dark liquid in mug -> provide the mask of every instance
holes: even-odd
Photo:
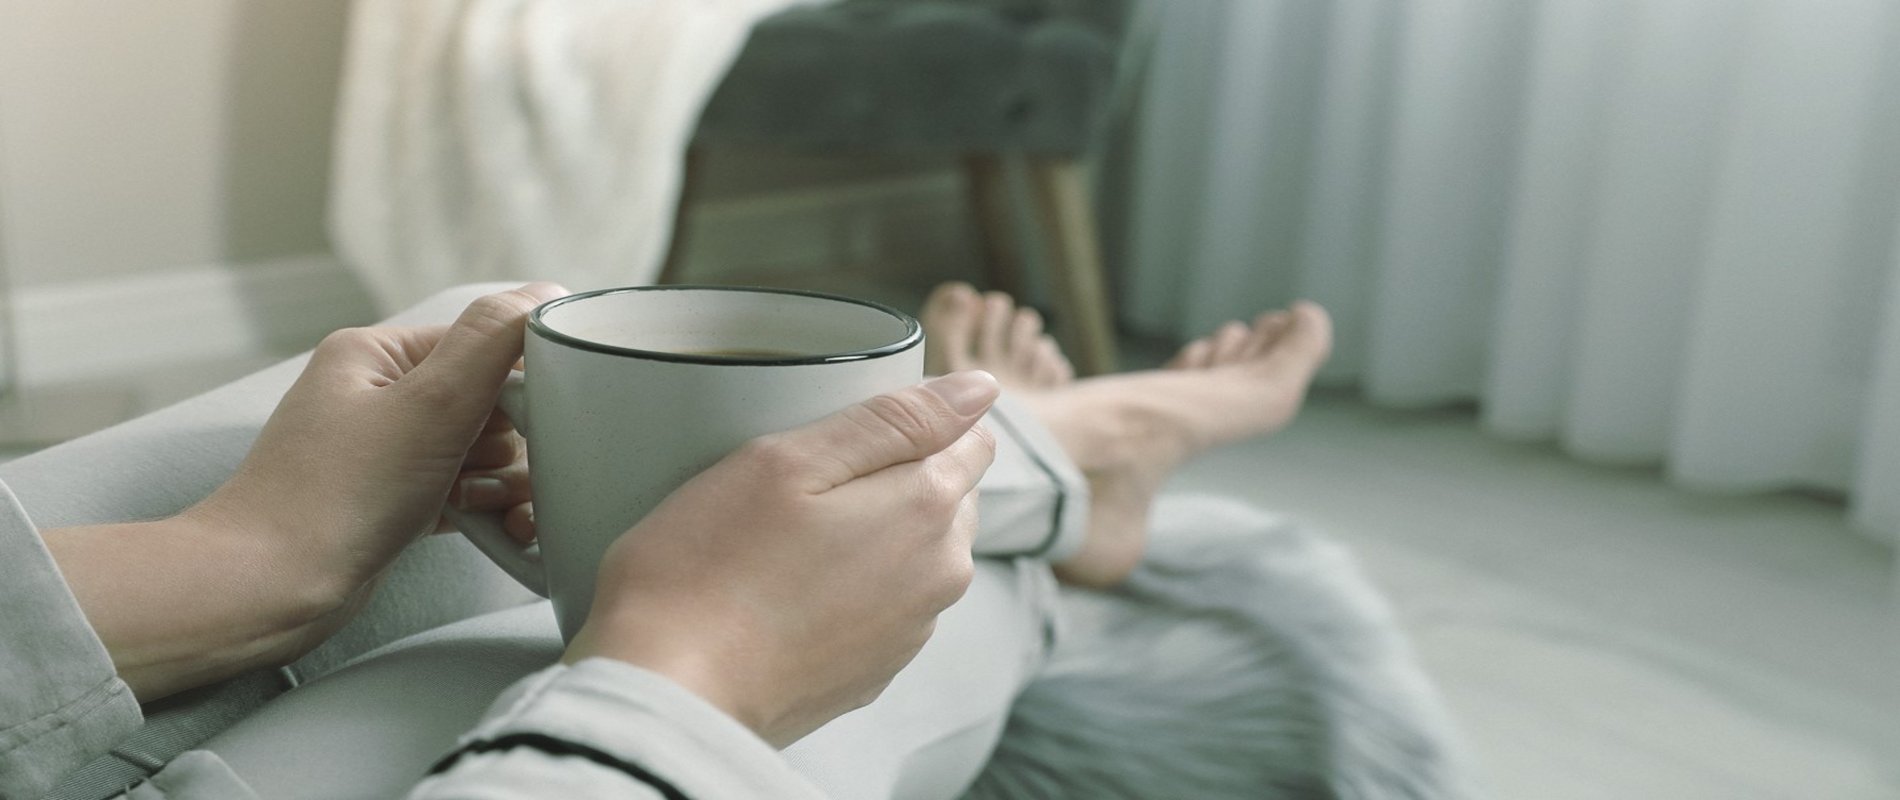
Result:
[[[778,359],[803,357],[808,354],[793,350],[732,348],[734,349],[714,349],[685,351],[686,355],[721,358],[740,359]]]

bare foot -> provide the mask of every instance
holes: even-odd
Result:
[[[938,285],[926,302],[920,318],[926,335],[926,371],[932,375],[977,368],[990,372],[1007,388],[1019,391],[1049,389],[1069,384],[1074,378],[1073,367],[1044,329],[1042,317],[1033,309],[1017,307],[1008,295],[996,292],[980,295],[970,286],[960,281]]]
[[[1231,322],[1210,336],[1187,345],[1165,369],[1091,378],[1062,387],[1020,393],[1091,481],[1090,533],[1081,551],[1054,567],[1058,576],[1069,583],[1101,589],[1119,584],[1138,565],[1146,546],[1149,506],[1162,483],[1182,462],[1210,448],[1279,430],[1296,415],[1313,377],[1331,351],[1331,323],[1324,309],[1303,301],[1284,311],[1261,314],[1252,325]]]

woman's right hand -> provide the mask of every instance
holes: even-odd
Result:
[[[994,439],[977,424],[999,393],[995,380],[984,372],[961,372],[868,401],[807,426],[755,440],[684,485],[610,548],[604,556],[590,617],[567,650],[567,662],[595,656],[615,658],[665,675],[738,719],[775,746],[786,746],[829,720],[872,701],[928,640],[938,614],[961,597],[974,574],[970,546],[975,524],[974,487],[994,457]]]

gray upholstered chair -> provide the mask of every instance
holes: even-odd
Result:
[[[1094,216],[1080,159],[1099,139],[1130,64],[1131,0],[842,0],[834,4],[792,9],[762,21],[701,117],[694,150],[725,145],[756,145],[818,153],[911,152],[954,155],[962,160],[991,285],[1020,296],[1024,289],[1006,170],[1013,159],[1027,168],[1047,259],[1058,326],[1081,373],[1112,371],[1116,360],[1113,325]],[[689,157],[676,234],[660,282],[678,281],[697,157]]]

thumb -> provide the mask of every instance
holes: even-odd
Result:
[[[524,330],[529,313],[542,303],[569,294],[564,288],[552,283],[531,283],[516,289],[483,296],[471,303],[442,335],[440,340],[423,360],[406,378],[415,382],[496,389],[522,354]],[[469,392],[471,403],[487,408],[495,400],[488,391]]]
[[[970,430],[994,402],[1001,391],[993,375],[975,370],[955,373],[906,389],[872,398],[816,422],[772,437],[775,445],[805,468],[798,470],[812,492],[821,492],[898,464],[920,460],[944,450]]]

